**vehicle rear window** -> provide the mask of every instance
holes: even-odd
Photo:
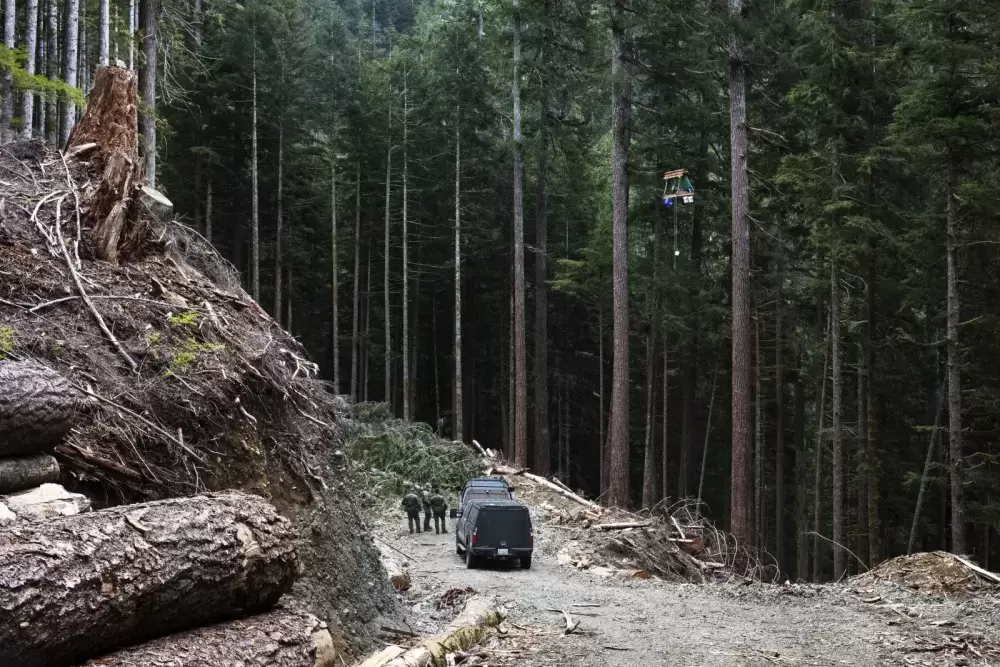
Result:
[[[509,499],[510,495],[508,491],[498,489],[474,488],[467,491],[463,501],[467,503],[474,500],[486,500]]]

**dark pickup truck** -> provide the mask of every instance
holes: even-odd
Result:
[[[533,546],[533,530],[528,508],[520,503],[510,500],[468,500],[455,528],[456,538],[456,553],[465,554],[466,564],[469,569],[476,567],[482,560],[489,559],[501,561],[519,561],[522,568],[531,569]]]
[[[452,518],[459,518],[467,503],[472,500],[512,500],[514,488],[508,485],[505,479],[498,477],[472,478],[465,482],[459,494],[458,508],[453,511]]]

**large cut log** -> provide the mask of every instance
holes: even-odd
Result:
[[[5,459],[0,459],[0,494],[5,494],[35,487],[47,482],[55,482],[59,475],[59,465],[55,458],[47,454],[38,454],[38,455]]]
[[[0,665],[23,667],[62,667],[158,636],[269,610],[292,585],[298,570],[293,526],[268,503],[257,496],[228,492],[117,507],[40,524],[15,523],[0,532]]]
[[[117,651],[86,663],[85,667],[229,667],[332,667],[338,663],[338,655],[326,624],[307,612],[278,609],[263,614],[163,637],[137,646]]]
[[[466,651],[482,641],[490,631],[501,623],[503,616],[491,602],[480,596],[470,598],[463,610],[443,631],[440,636],[426,640],[420,644],[402,653],[391,649],[372,656],[363,663],[361,667],[445,667],[448,653],[458,653]]]
[[[76,419],[91,403],[86,396],[74,389],[65,378],[56,372],[40,364],[0,359],[0,449],[0,457],[6,457],[36,453],[53,447],[61,442],[72,427]]]
[[[96,256],[100,259],[113,263],[117,262],[120,250],[126,245],[138,246],[136,225],[131,224],[130,207],[141,183],[141,164],[137,154],[136,74],[122,67],[108,66],[98,68],[83,117],[75,126],[69,138],[67,149],[71,155],[78,149],[95,144],[94,149],[85,152],[90,163],[91,185],[84,191],[81,203],[91,227],[91,238]]]
[[[388,575],[390,582],[397,592],[403,592],[407,590],[411,587],[412,583],[411,577],[406,567],[407,563],[401,562],[395,554],[386,546],[379,544],[380,559]]]

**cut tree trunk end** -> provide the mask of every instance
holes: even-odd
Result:
[[[299,571],[293,526],[262,498],[239,493],[221,493],[111,508],[40,524],[15,524],[0,533],[0,610],[0,665],[68,666],[142,640],[268,610],[293,583]]]
[[[139,245],[130,223],[129,208],[141,181],[142,169],[137,152],[136,76],[132,71],[118,67],[99,67],[84,115],[69,137],[66,149],[72,153],[73,149],[84,144],[95,143],[98,148],[89,158],[93,172],[93,184],[83,193],[82,208],[87,211],[95,253],[98,259],[116,264],[120,251],[127,245]]]
[[[87,497],[77,493],[71,493],[59,484],[45,483],[39,487],[0,498],[0,502],[10,514],[5,513],[8,520],[18,520],[28,523],[41,523],[64,517],[77,515],[90,509],[91,503]]]
[[[182,663],[186,667],[219,667],[223,665],[238,665],[242,667],[332,667],[339,664],[337,652],[326,624],[307,612],[278,609],[263,614],[160,638],[141,645],[121,650],[86,663],[85,667],[174,667]]]
[[[33,456],[4,459],[0,459],[0,493],[6,494],[36,487],[47,482],[55,482],[59,474],[59,465],[55,458],[47,454],[40,454]]]
[[[54,447],[63,441],[79,415],[87,410],[91,403],[85,396],[73,388],[62,375],[40,364],[0,360],[0,386],[4,387],[0,395],[0,457],[6,457],[37,453]]]

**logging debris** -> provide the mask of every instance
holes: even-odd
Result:
[[[942,551],[936,551],[896,557],[882,563],[868,572],[852,579],[860,585],[868,585],[878,582],[886,581],[895,583],[923,594],[970,595],[980,591],[999,591],[1000,576],[983,569],[964,558]]]

